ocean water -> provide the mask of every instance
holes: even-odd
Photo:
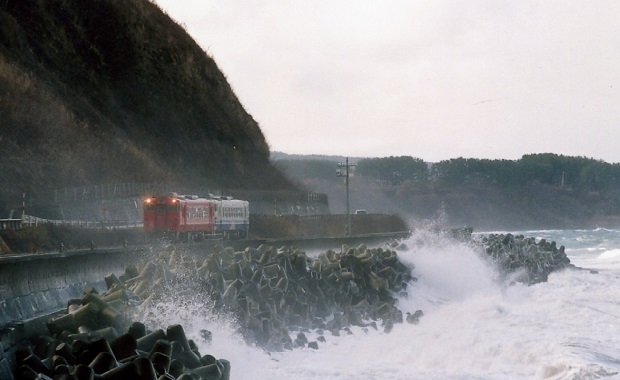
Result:
[[[326,343],[319,343],[319,349],[302,348],[284,352],[270,353],[248,345],[235,332],[234,323],[209,314],[204,306],[197,303],[158,305],[155,319],[163,324],[182,323],[188,335],[196,341],[202,353],[229,360],[232,364],[231,379],[520,379],[620,379],[620,230],[590,230],[510,231],[511,233],[550,240],[564,246],[572,263],[585,270],[565,270],[551,274],[547,282],[529,286],[511,283],[510,279],[503,278],[468,246],[422,232],[417,233],[403,244],[407,247],[397,252],[401,260],[416,267],[412,272],[419,280],[410,284],[407,295],[400,297],[398,306],[404,312],[421,309],[425,313],[418,324],[396,324],[390,334],[381,330],[352,328],[352,335],[333,336],[326,331]],[[210,343],[200,340],[200,329],[209,329],[214,337]],[[314,337],[311,331],[308,336],[311,341]]]

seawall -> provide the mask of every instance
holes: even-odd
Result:
[[[146,253],[144,248],[138,249],[127,249],[123,247],[100,250],[90,250],[0,257],[0,378],[11,378],[4,375],[10,374],[14,364],[14,352],[24,340],[47,330],[46,323],[49,316],[66,309],[68,299],[81,298],[85,287],[91,286],[101,291],[105,289],[105,275],[122,272],[127,264],[136,262]]]

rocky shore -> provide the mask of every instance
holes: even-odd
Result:
[[[207,354],[202,356],[194,340],[188,339],[182,326],[176,323],[163,328],[148,329],[143,323],[128,319],[135,309],[145,301],[128,287],[137,289],[143,281],[153,275],[153,266],[147,264],[139,273],[134,266],[128,266],[126,272],[118,278],[113,274],[106,277],[107,291],[100,295],[95,288],[85,288],[83,298],[68,300],[66,313],[51,317],[48,321],[49,335],[34,337],[15,353],[17,366],[16,379],[111,379],[213,379],[226,380],[230,378],[231,362]]]
[[[547,281],[548,275],[554,271],[566,268],[574,268],[566,254],[564,246],[557,247],[555,242],[549,242],[542,238],[537,242],[535,238],[509,234],[492,234],[473,240],[475,244],[480,245],[487,258],[496,265],[503,276],[514,275],[515,280],[531,284]]]
[[[51,317],[48,322],[49,335],[34,338],[16,353],[17,371],[16,378],[91,379],[93,375],[103,379],[122,379],[134,377],[142,379],[229,379],[231,363],[212,355],[201,355],[195,343],[186,337],[182,325],[149,328],[132,318],[166,300],[189,292],[205,302],[206,307],[235,321],[239,331],[248,343],[272,351],[300,348],[318,349],[327,332],[333,336],[351,332],[350,326],[377,329],[389,332],[394,324],[404,322],[403,312],[396,307],[396,296],[405,292],[408,285],[413,279],[411,269],[400,262],[395,251],[389,249],[343,246],[340,252],[329,250],[311,259],[303,251],[287,246],[277,248],[264,245],[240,251],[218,246],[204,258],[179,252],[173,246],[152,256],[140,266],[128,265],[122,275],[110,274],[105,278],[107,290],[99,294],[95,288],[86,288],[82,298],[69,300],[65,313]],[[408,314],[408,323],[417,323],[423,311]],[[312,329],[318,332],[317,340],[309,341],[305,333]],[[204,329],[200,334],[206,338],[212,334]]]
[[[411,269],[400,262],[395,251],[381,248],[370,249],[363,245],[353,248],[344,245],[339,253],[332,250],[319,254],[317,258],[309,258],[303,251],[290,247],[276,248],[262,245],[256,249],[248,248],[241,252],[235,252],[230,249],[222,249],[210,255],[198,269],[199,280],[205,290],[215,302],[214,309],[233,313],[239,321],[240,331],[247,341],[273,351],[305,346],[318,347],[317,342],[307,342],[303,336],[303,329],[318,330],[320,340],[324,331],[337,336],[350,326],[381,328],[389,332],[394,323],[403,322],[403,314],[396,306],[396,294],[403,294],[412,279]],[[299,331],[298,335],[291,334],[291,330]]]
[[[65,312],[48,319],[49,335],[34,338],[16,353],[17,379],[125,379],[231,379],[231,362],[212,354],[201,355],[194,341],[186,336],[182,325],[147,326],[138,319],[164,301],[183,302],[184,295],[204,304],[203,309],[232,321],[247,343],[271,351],[298,349],[319,349],[321,344],[334,336],[352,333],[352,326],[389,333],[396,323],[418,324],[424,314],[422,310],[399,310],[396,299],[405,295],[416,279],[412,274],[413,268],[402,263],[397,254],[395,244],[385,248],[369,248],[362,244],[356,247],[343,246],[338,250],[328,250],[312,257],[305,252],[292,246],[277,247],[265,245],[236,250],[218,245],[205,254],[187,254],[171,246],[149,256],[139,266],[128,265],[122,274],[105,276],[106,290],[99,292],[93,288],[85,289],[82,298],[68,300]],[[563,248],[554,243],[522,236],[495,234],[469,240],[488,259],[512,280],[530,284],[545,281],[550,272],[572,266]],[[210,340],[211,332],[202,329],[200,339]],[[314,340],[307,339],[311,330]]]

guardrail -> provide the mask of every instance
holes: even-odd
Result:
[[[52,224],[58,226],[65,226],[83,228],[103,228],[101,229],[110,228],[133,228],[142,227],[142,222],[125,220],[106,220],[94,221],[72,220],[58,220],[41,218],[28,215],[24,215],[22,219],[10,219],[17,222],[13,225],[14,229],[20,229],[24,227],[28,227],[37,226],[41,224]]]
[[[20,230],[25,227],[34,227],[45,224],[51,224],[57,226],[64,226],[91,229],[111,229],[134,228],[141,228],[144,224],[140,221],[114,220],[88,221],[76,220],[60,220],[46,219],[32,216],[24,215],[23,219],[16,219],[12,218],[8,219],[0,219],[0,230]]]
[[[0,219],[0,230],[20,230],[22,227],[22,219],[14,219],[10,218],[12,219]]]

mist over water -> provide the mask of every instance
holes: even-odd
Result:
[[[567,270],[551,274],[548,282],[527,286],[504,278],[471,247],[425,232],[417,233],[397,251],[402,262],[416,266],[412,274],[418,278],[408,286],[407,293],[400,296],[398,306],[404,313],[421,309],[425,313],[418,324],[396,324],[390,334],[381,329],[351,327],[353,334],[342,333],[336,337],[325,331],[326,343],[319,342],[319,350],[304,348],[272,353],[247,345],[236,331],[234,321],[210,315],[207,307],[199,302],[162,304],[144,314],[146,321],[154,325],[183,324],[189,337],[195,340],[202,353],[229,360],[232,366],[231,379],[507,379],[620,379],[620,240],[620,231],[596,230],[592,231],[525,231],[523,235],[552,240],[567,247],[567,253],[573,264],[594,270]],[[206,343],[200,336],[201,328],[213,332],[212,343]],[[305,332],[309,340],[316,339],[316,331]]]

